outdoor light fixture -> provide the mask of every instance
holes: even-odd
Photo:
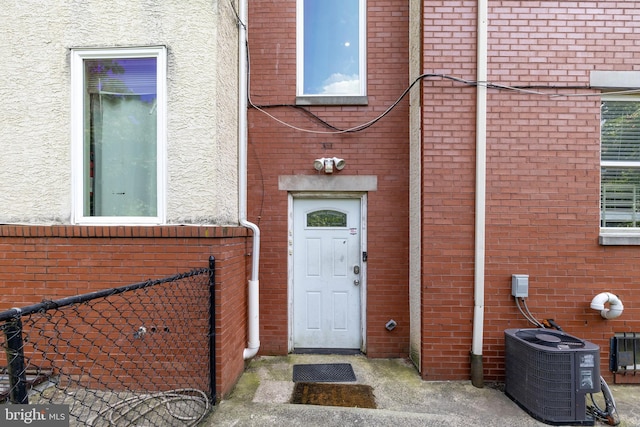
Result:
[[[318,172],[324,168],[325,173],[330,174],[334,172],[334,168],[339,171],[343,169],[347,162],[343,159],[335,157],[330,158],[319,158],[314,161],[314,167]]]

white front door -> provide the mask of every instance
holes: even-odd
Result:
[[[360,349],[362,345],[361,310],[362,268],[361,247],[361,199],[294,199],[293,205],[293,348],[327,348]]]

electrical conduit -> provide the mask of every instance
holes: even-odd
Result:
[[[253,358],[257,353],[260,347],[259,332],[259,282],[258,278],[259,268],[260,231],[257,225],[247,220],[247,148],[248,141],[247,132],[248,67],[247,62],[247,0],[239,0],[239,14],[240,22],[238,22],[239,34],[238,50],[239,72],[239,103],[238,107],[239,169],[238,185],[239,191],[239,222],[241,226],[251,229],[253,233],[252,266],[250,279],[248,281],[248,344],[243,353],[244,361]]]
[[[485,220],[486,198],[486,132],[487,110],[486,88],[487,74],[488,50],[488,25],[487,21],[488,9],[488,0],[478,0],[477,29],[477,75],[476,79],[478,83],[476,87],[477,94],[476,107],[476,170],[475,235],[474,303],[473,326],[471,360],[471,379],[473,385],[480,388],[484,386],[482,354],[483,350],[483,337],[485,278]]]

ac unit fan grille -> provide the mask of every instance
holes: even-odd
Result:
[[[552,348],[566,347],[567,348],[584,348],[584,341],[574,337],[565,334],[561,334],[554,331],[550,331],[526,329],[516,332],[516,336],[521,339],[530,343]]]

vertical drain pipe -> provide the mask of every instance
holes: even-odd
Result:
[[[487,80],[488,46],[488,0],[478,0],[477,25],[477,73],[476,130],[476,174],[475,227],[475,259],[474,282],[474,305],[471,362],[471,379],[474,386],[480,388],[484,387],[482,354],[483,346],[484,299],[485,289],[485,242],[486,180],[486,132],[487,110],[487,88],[484,84]]]
[[[253,233],[253,243],[251,276],[248,282],[248,344],[243,353],[244,361],[253,358],[257,353],[260,347],[259,332],[259,282],[258,278],[259,266],[260,231],[257,225],[247,220],[247,150],[248,139],[247,134],[248,74],[247,53],[247,0],[239,0],[239,14],[240,22],[238,22],[239,36],[238,56],[239,84],[238,125],[239,153],[238,157],[239,167],[238,185],[239,191],[239,221],[241,226],[251,229]]]

